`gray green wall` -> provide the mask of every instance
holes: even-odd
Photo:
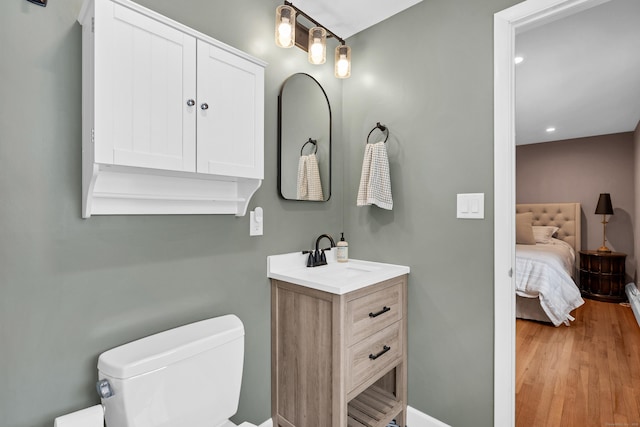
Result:
[[[514,0],[427,0],[348,40],[353,48],[353,76],[344,83],[333,78],[331,65],[311,68],[303,51],[276,49],[272,39],[274,10],[279,1],[139,0],[144,5],[269,62],[266,73],[265,140],[265,181],[249,206],[265,209],[265,236],[248,237],[248,216],[133,216],[80,218],[81,30],[75,21],[82,0],[51,0],[46,9],[18,0],[0,2],[0,424],[4,427],[51,427],[54,417],[97,403],[93,390],[97,355],[113,346],[178,325],[227,313],[239,314],[246,326],[245,372],[238,419],[260,422],[269,417],[270,395],[269,287],[265,275],[267,255],[309,248],[315,236],[328,231],[335,236],[344,228],[352,257],[411,265],[409,315],[409,405],[454,426],[491,426],[493,418],[493,197],[493,14],[518,2]],[[322,83],[330,99],[334,118],[333,185],[331,201],[322,204],[280,201],[276,184],[276,100],[281,81],[294,72],[309,72]],[[366,136],[377,120],[390,127],[389,147],[395,205],[393,211],[354,207]],[[485,192],[485,221],[455,220],[456,192]]]
[[[493,422],[493,61],[493,14],[518,2],[513,0],[425,0],[417,5],[350,39],[353,55],[352,78],[344,83],[343,136],[348,149],[345,164],[345,208],[351,257],[406,264],[412,267],[409,282],[409,405],[452,426],[490,426]],[[391,133],[388,143],[394,210],[387,211],[374,207],[355,207],[366,134],[379,121],[388,126]],[[456,193],[485,193],[485,220],[456,220]]]
[[[50,427],[57,416],[98,403],[94,387],[97,357],[101,352],[131,340],[189,322],[233,312],[244,321],[246,332],[245,372],[238,420],[262,422],[270,416],[270,296],[266,268],[266,255],[311,248],[316,236],[326,232],[336,235],[342,230],[342,167],[334,168],[333,196],[327,204],[281,201],[277,195],[277,93],[286,76],[301,71],[314,75],[325,88],[333,107],[335,129],[341,129],[341,83],[334,78],[332,66],[311,68],[303,51],[278,49],[273,42],[273,21],[278,1],[252,0],[229,2],[202,0],[146,0],[139,3],[267,61],[265,102],[265,180],[248,207],[263,206],[265,221],[263,237],[249,237],[249,216],[105,216],[81,220],[81,29],[76,20],[82,0],[51,0],[45,9],[22,0],[0,1],[0,427]],[[334,157],[339,159],[345,154],[339,133],[335,136]]]

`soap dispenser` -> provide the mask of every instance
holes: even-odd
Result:
[[[344,240],[346,239],[344,237],[344,233],[341,233],[341,237],[339,242],[337,244],[337,261],[340,262],[347,262],[348,260],[348,242]]]

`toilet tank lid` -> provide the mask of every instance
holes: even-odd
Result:
[[[156,370],[210,349],[212,349],[244,336],[244,328],[240,319],[234,315],[226,315],[189,324],[140,339],[109,350],[100,355],[98,361],[98,370],[103,374],[114,378],[125,379]]]

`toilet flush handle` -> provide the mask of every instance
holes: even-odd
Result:
[[[102,379],[104,380],[99,380],[96,384],[96,388],[98,393],[101,398],[105,399],[110,397],[114,394],[110,384],[107,379]]]

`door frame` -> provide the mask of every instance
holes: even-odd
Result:
[[[605,3],[610,0],[527,0],[494,15],[494,426],[515,426],[515,281],[514,277],[515,255],[515,67],[514,63],[516,34],[548,23]]]

